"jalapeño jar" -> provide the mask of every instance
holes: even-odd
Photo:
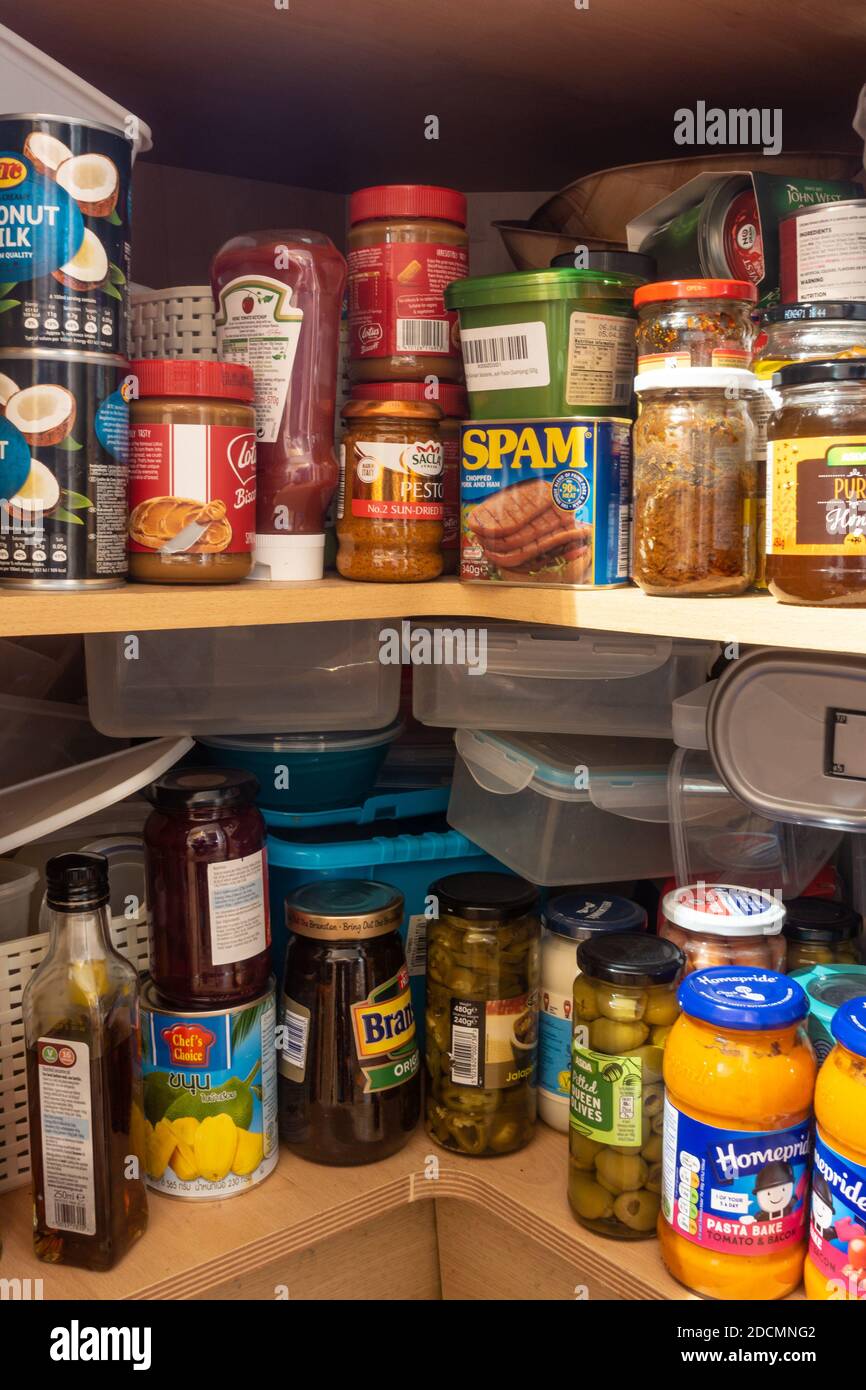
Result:
[[[571,1104],[568,1195],[573,1212],[581,1224],[601,1234],[626,1239],[650,1238],[655,1230],[661,1201],[664,1099],[662,1063],[667,1038],[679,1012],[675,989],[686,960],[676,944],[641,933],[619,933],[590,937],[577,948],[577,961],[580,972],[574,982]]]
[[[280,1137],[297,1155],[319,1163],[347,1166],[365,1164],[387,1157],[405,1146],[420,1116],[420,1068],[407,967],[400,931],[404,898],[392,885],[348,879],[308,883],[286,902],[286,921],[289,930],[278,1041],[278,1102]]]
[[[536,1113],[537,1008],[540,961],[540,927],[537,890],[523,878],[497,873],[464,873],[438,879],[428,890],[437,912],[428,930],[426,1056],[428,1075],[427,1122],[428,1134],[444,1147],[465,1155],[488,1156],[522,1149],[532,1136]]]

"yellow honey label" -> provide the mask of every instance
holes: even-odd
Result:
[[[852,437],[834,436],[773,440],[768,443],[767,471],[766,550],[768,554],[825,556],[866,555],[866,434]]]

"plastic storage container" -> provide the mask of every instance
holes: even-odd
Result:
[[[613,739],[551,735],[511,735],[460,729],[455,736],[458,753],[448,812],[448,822],[514,870],[542,886],[666,875],[672,866],[666,793],[670,744],[651,740],[630,741],[625,745]]]
[[[28,933],[31,909],[31,897],[39,879],[37,869],[8,860],[0,860],[0,941],[12,940],[24,936]]]
[[[259,783],[258,804],[278,810],[314,812],[361,803],[370,795],[390,744],[402,731],[402,723],[396,721],[384,729],[368,732],[351,731],[316,734],[274,734],[266,736],[212,737],[198,740],[207,763],[241,768],[255,776]]]
[[[381,729],[396,717],[400,692],[400,666],[380,663],[380,621],[359,620],[346,622],[149,632],[131,638],[118,634],[91,635],[85,638],[90,717],[102,733],[134,737],[158,734],[210,734],[321,731],[341,729]]]
[[[819,1066],[823,1063],[833,1045],[831,1026],[836,1011],[842,1004],[866,994],[866,966],[847,964],[830,965],[820,964],[810,968],[793,972],[793,976],[806,992],[809,1003],[807,1028]]]
[[[658,935],[677,943],[686,957],[686,973],[714,966],[747,966],[777,971],[785,970],[786,944],[782,932],[785,910],[781,902],[772,895],[740,886],[703,883],[676,889],[666,894],[663,901],[663,921]]]
[[[445,623],[413,624],[413,632],[428,632],[432,651],[452,658],[416,667],[413,674],[413,713],[424,724],[438,724],[447,728],[524,729],[531,733],[608,734],[628,738],[670,738],[672,701],[703,680],[719,649],[712,643],[665,637],[638,637],[628,633],[576,632],[574,628],[532,627],[522,623],[485,623],[482,633]]]
[[[578,969],[576,956],[578,944],[604,932],[632,932],[646,929],[647,915],[643,908],[625,898],[601,892],[592,895],[570,892],[550,899],[542,915],[541,986],[539,1013],[539,1050],[538,1113],[543,1122],[564,1133],[569,1131],[573,990]]]

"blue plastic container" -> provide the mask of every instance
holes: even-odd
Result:
[[[426,942],[425,904],[429,886],[441,875],[460,872],[511,872],[457,831],[449,829],[437,817],[435,824],[443,827],[411,833],[357,835],[355,839],[335,838],[346,833],[336,828],[329,834],[297,841],[269,833],[267,845],[273,958],[278,981],[282,980],[285,951],[288,938],[284,909],[285,898],[307,882],[333,878],[367,878],[387,883],[398,889],[406,899],[401,933],[404,938],[420,1047],[424,1041]],[[263,811],[271,832],[274,826],[270,811]]]
[[[258,806],[288,812],[320,812],[339,807],[356,806],[370,795],[390,745],[402,730],[402,723],[396,721],[384,729],[369,731],[344,731],[315,734],[276,734],[201,737],[198,741],[202,756],[207,763],[240,768],[255,775],[260,784]]]

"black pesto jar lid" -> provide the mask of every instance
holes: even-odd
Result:
[[[860,930],[861,922],[860,916],[849,906],[831,901],[809,897],[802,897],[785,902],[786,918],[783,928],[783,934],[787,940],[802,943],[824,944],[829,945],[856,937]]]

